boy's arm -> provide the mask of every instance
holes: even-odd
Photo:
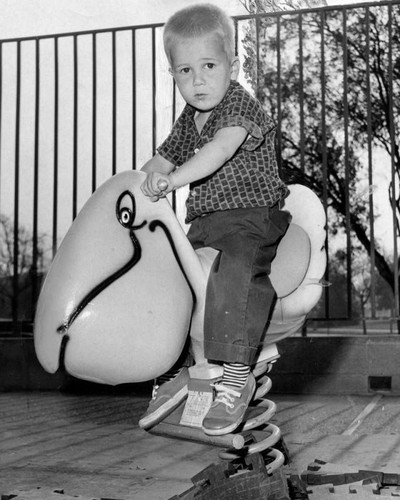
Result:
[[[215,172],[230,159],[245,140],[248,134],[245,128],[240,126],[219,128],[212,141],[203,146],[196,155],[174,171],[174,165],[159,155],[155,156],[145,164],[142,170],[148,174],[141,187],[144,194],[152,199],[152,201],[157,201],[159,197],[164,196],[173,190],[209,176]]]
[[[143,171],[147,173],[156,172],[163,173],[167,175],[174,169],[174,165],[159,154],[158,153],[148,161],[145,164],[141,169]]]
[[[197,154],[175,171],[169,174],[169,183],[166,192],[170,192],[172,190],[191,183],[203,178],[207,177],[215,172],[231,158],[245,140],[248,134],[245,128],[238,126],[220,128],[215,135],[213,140],[202,147]]]

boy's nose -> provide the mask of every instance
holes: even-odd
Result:
[[[204,84],[204,76],[201,71],[196,71],[198,72],[194,72],[193,77],[193,85],[200,85]]]

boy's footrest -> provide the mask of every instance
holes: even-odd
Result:
[[[220,436],[212,436],[205,434],[201,428],[191,427],[176,424],[172,424],[164,420],[149,430],[151,434],[170,437],[198,442],[215,446],[231,449],[239,450],[243,449],[246,443],[245,437],[240,434],[228,434]]]

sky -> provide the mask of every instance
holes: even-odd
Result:
[[[204,1],[205,0],[0,0],[0,39],[28,36],[60,33],[143,24],[165,22],[168,17],[179,8]],[[232,15],[247,14],[240,0],[206,0],[212,3],[218,5]],[[352,0],[327,0],[328,5],[339,5],[360,3]]]
[[[0,0],[0,35],[2,39],[6,38],[59,33],[143,24],[164,22],[175,11],[184,6],[199,3],[199,0]],[[239,0],[209,0],[213,3],[223,8],[232,15],[237,15],[246,13]]]
[[[181,7],[197,3],[200,0],[0,0],[0,39],[6,39],[39,35],[74,32],[106,28],[156,23],[164,23],[170,15]],[[247,13],[239,0],[207,0],[224,9],[233,16]],[[379,179],[376,183],[377,188],[376,197],[387,198],[386,188],[387,184],[386,179]],[[327,0],[328,5],[347,4],[358,3],[350,0]],[[30,197],[31,185],[26,183],[26,197]],[[29,212],[26,217],[31,217]],[[385,218],[391,214],[387,214]]]

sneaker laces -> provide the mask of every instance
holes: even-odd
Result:
[[[241,398],[241,393],[233,389],[221,384],[214,384],[213,386],[217,393],[214,403],[220,403],[224,404],[230,408],[234,407],[235,398]]]

